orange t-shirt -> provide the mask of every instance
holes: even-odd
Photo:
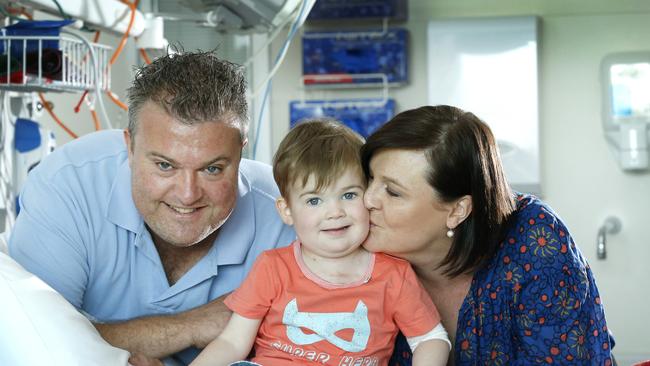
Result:
[[[380,253],[374,254],[364,280],[357,283],[342,285],[331,284],[317,277],[304,265],[300,251],[300,241],[295,241],[291,246],[267,251],[260,255],[243,284],[226,299],[225,303],[229,308],[243,317],[262,320],[254,345],[255,357],[251,360],[266,366],[285,365],[292,362],[297,364],[348,365],[386,365],[393,350],[395,338],[399,329],[407,337],[415,337],[428,333],[440,323],[440,317],[432,301],[417,279],[408,262]]]

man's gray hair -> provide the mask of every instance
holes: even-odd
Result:
[[[183,53],[169,53],[156,59],[152,63],[137,70],[133,83],[128,90],[129,116],[128,129],[132,138],[136,133],[139,113],[143,105],[148,101],[152,101],[161,107],[172,117],[185,124],[220,121],[231,123],[240,130],[242,141],[247,137],[248,125],[246,90],[246,80],[241,66],[217,57],[214,51],[198,51]]]

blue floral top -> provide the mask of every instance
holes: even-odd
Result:
[[[601,301],[590,267],[574,243],[567,229],[554,212],[536,197],[528,195],[518,195],[514,220],[493,260],[484,268],[475,273],[468,293],[459,311],[454,352],[455,365],[518,365],[551,364],[612,365],[610,351],[614,344],[609,334]],[[400,334],[390,366],[411,366],[411,355],[409,346]]]

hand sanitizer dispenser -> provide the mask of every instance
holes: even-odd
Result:
[[[603,127],[606,139],[610,145],[613,153],[623,170],[638,171],[647,170],[649,166],[648,136],[650,132],[650,52],[613,53],[604,58],[601,67],[601,76],[603,100]]]

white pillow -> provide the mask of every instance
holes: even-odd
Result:
[[[105,341],[86,317],[81,314],[58,293],[38,278],[24,269],[16,262],[5,254],[0,252],[0,365],[24,366],[41,365],[52,365],[71,366],[78,365],[91,366],[117,365],[124,366],[128,364],[129,352],[112,346]]]

